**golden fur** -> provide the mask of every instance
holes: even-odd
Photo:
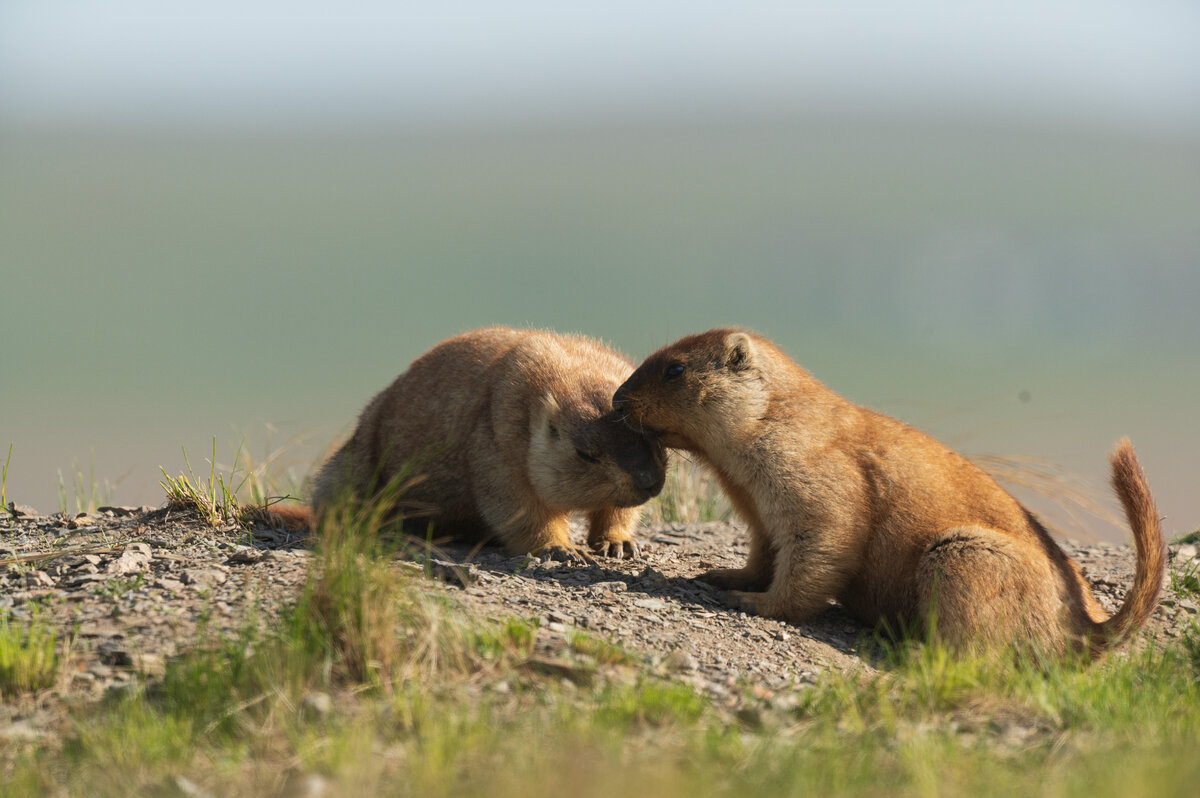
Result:
[[[392,491],[410,528],[423,532],[432,521],[434,533],[476,538],[496,536],[517,554],[555,549],[574,556],[567,520],[571,511],[585,511],[589,522],[588,544],[594,552],[620,557],[638,554],[632,533],[640,516],[636,507],[661,491],[665,476],[666,451],[622,423],[611,410],[611,394],[632,369],[632,363],[595,341],[577,336],[495,327],[469,332],[444,341],[419,358],[364,408],[352,437],[325,464],[316,478],[311,502],[317,517],[340,500],[361,501]]]
[[[719,329],[685,338],[652,354],[617,391],[613,404],[640,429],[658,434],[665,445],[693,452],[715,472],[750,532],[749,560],[744,568],[712,571],[701,577],[727,589],[734,604],[764,615],[802,623],[835,599],[864,621],[897,630],[931,632],[954,647],[981,650],[1013,645],[1041,655],[1085,651],[1097,656],[1141,624],[1157,606],[1165,571],[1165,545],[1148,485],[1128,440],[1121,441],[1112,456],[1112,481],[1132,527],[1137,553],[1136,580],[1119,612],[1109,618],[1075,565],[1031,514],[976,466],[930,437],[894,419],[853,404],[819,383],[766,339],[739,329]]]

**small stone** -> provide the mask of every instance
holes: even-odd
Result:
[[[610,581],[606,582],[599,582],[591,584],[588,588],[589,595],[597,595],[608,592],[622,592],[627,590],[627,584],[622,581]]]
[[[677,648],[670,652],[664,661],[664,664],[669,670],[677,672],[695,672],[698,668],[698,664],[694,657],[687,651],[681,648]]]
[[[177,775],[174,779],[175,785],[181,794],[190,798],[212,798],[212,794],[182,775]]]
[[[669,604],[665,601],[655,598],[648,598],[633,601],[635,607],[653,610],[659,610],[668,608]]]
[[[320,798],[330,793],[328,781],[318,774],[297,772],[288,776],[281,794],[289,798]]]
[[[97,512],[104,513],[116,517],[130,517],[147,512],[150,508],[143,507],[121,506],[103,506],[97,508]]]
[[[51,587],[55,585],[54,579],[48,574],[43,571],[35,570],[30,572],[26,575],[26,579],[28,587]]]
[[[110,575],[105,573],[88,572],[86,573],[75,573],[67,584],[73,587],[79,587],[93,583],[106,581]]]
[[[187,568],[182,573],[182,582],[197,590],[204,590],[225,583],[228,574],[223,570],[215,567]]]
[[[164,659],[161,655],[154,653],[140,653],[135,656],[134,661],[138,671],[145,676],[159,677],[165,674],[166,668],[166,663]]]
[[[255,564],[268,559],[266,556],[269,552],[249,547],[241,547],[233,552],[226,560],[226,564],[230,565]],[[415,566],[415,563],[402,563],[407,566]]]
[[[109,563],[107,567],[108,573],[118,575],[144,572],[148,570],[152,557],[151,549],[148,544],[139,542],[127,545],[119,558]]]
[[[1179,562],[1187,562],[1195,559],[1198,553],[1197,546],[1192,544],[1183,544],[1176,551],[1176,560]]]

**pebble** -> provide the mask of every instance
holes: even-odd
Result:
[[[424,581],[424,568],[412,564],[413,583],[463,606],[468,614],[484,622],[514,617],[543,619],[536,641],[539,674],[580,684],[594,671],[597,679],[617,678],[633,669],[600,665],[581,670],[566,653],[565,633],[576,625],[622,647],[637,661],[657,662],[660,673],[707,694],[733,714],[750,686],[763,686],[768,717],[789,710],[798,689],[814,683],[828,670],[872,669],[873,658],[855,656],[854,643],[868,637],[866,629],[837,608],[800,627],[731,610],[714,587],[693,580],[707,567],[737,567],[746,557],[735,544],[746,534],[730,524],[671,526],[694,534],[668,534],[673,540],[633,562],[601,559],[592,568],[560,567],[496,550],[476,552],[449,544],[429,562],[445,574],[460,572],[474,577],[466,591]],[[253,605],[268,625],[275,607],[300,589],[311,553],[307,549],[246,547],[244,533],[225,534],[192,522],[135,518],[104,510],[93,528],[72,535],[66,549],[52,558],[0,569],[0,604],[19,617],[38,598],[52,591],[63,598],[54,611],[63,629],[79,628],[80,645],[72,653],[74,672],[60,685],[63,692],[92,699],[117,684],[138,685],[161,674],[166,662],[192,644],[201,612],[214,632],[235,633]],[[1103,580],[1096,593],[1109,605],[1126,590],[1132,577],[1132,551],[1080,545],[1078,559]],[[3,546],[14,557],[45,551],[66,519],[17,519],[5,530]],[[1171,610],[1150,624],[1160,642],[1170,626],[1184,628],[1196,618],[1197,602],[1190,596],[1176,596]],[[146,572],[148,589],[118,594],[104,589],[104,579]],[[326,700],[315,696],[299,709],[319,716]],[[517,689],[506,682],[482,688],[501,693]],[[1176,562],[1190,554],[1185,547],[1177,547]],[[662,526],[642,533],[651,540]]]
[[[126,546],[120,557],[110,562],[107,567],[108,574],[121,575],[148,571],[152,556],[149,545],[143,542],[137,542]]]
[[[622,581],[609,581],[607,582],[600,582],[591,584],[588,588],[589,594],[596,595],[609,592],[623,592],[627,590],[628,584]]]
[[[225,570],[215,567],[185,568],[182,573],[182,581],[194,589],[201,590],[208,589],[214,586],[222,584],[226,581],[227,575]]]
[[[670,652],[664,661],[665,666],[670,670],[680,672],[695,672],[698,668],[698,664],[695,658],[687,651],[681,648],[677,648]]]
[[[181,794],[190,798],[213,798],[212,794],[202,788],[183,775],[177,775],[174,779],[174,784]]]

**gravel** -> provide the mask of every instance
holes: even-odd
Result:
[[[145,508],[111,507],[81,517],[25,515],[0,517],[0,611],[20,623],[38,613],[72,641],[66,666],[55,686],[34,696],[8,697],[0,705],[0,739],[36,739],[57,734],[69,704],[94,700],[161,675],[167,662],[201,638],[201,630],[234,636],[250,616],[267,626],[302,587],[310,554],[299,537],[277,530],[256,530],[252,537],[235,528],[212,529],[190,515]],[[554,651],[577,631],[617,643],[661,675],[688,683],[718,702],[733,701],[742,689],[781,695],[813,682],[827,669],[873,673],[879,660],[868,629],[834,605],[805,626],[751,616],[723,605],[718,590],[694,578],[707,569],[743,565],[748,550],[744,529],[734,522],[659,525],[641,528],[642,556],[636,560],[605,559],[586,566],[511,554],[501,549],[447,545],[419,555],[407,567],[433,578],[420,580],[424,589],[446,593],[477,619],[529,618],[538,621],[538,649]],[[1118,606],[1134,576],[1131,547],[1064,541],[1064,548],[1083,566],[1100,600],[1111,612]],[[1161,644],[1176,638],[1197,616],[1196,600],[1167,591],[1164,601],[1134,645]],[[314,695],[305,710],[318,715],[326,710],[322,696]],[[1195,556],[1194,547],[1183,547],[1178,560]]]

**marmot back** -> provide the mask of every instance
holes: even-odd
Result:
[[[631,533],[639,514],[634,508],[658,493],[665,479],[665,452],[659,445],[620,422],[611,409],[611,394],[632,369],[631,363],[598,342],[579,336],[496,327],[477,330],[448,339],[423,355],[364,408],[352,437],[320,470],[311,499],[318,518],[340,501],[359,502],[378,498],[381,490],[401,488],[395,498],[408,526],[423,530],[432,522],[434,534],[476,538],[498,536],[512,551],[522,553],[551,549],[573,550],[567,527],[567,514],[579,510],[589,514],[589,545],[598,552],[620,556],[637,554]]]

